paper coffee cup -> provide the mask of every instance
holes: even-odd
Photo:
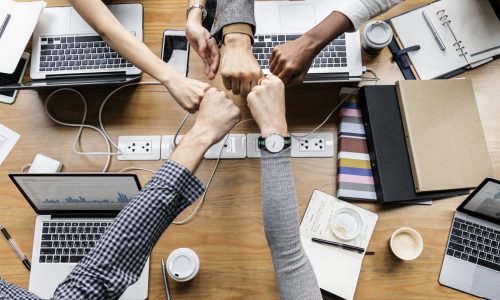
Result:
[[[416,230],[409,228],[404,227],[396,230],[392,235],[390,241],[390,247],[395,256],[402,260],[407,260],[405,261],[413,260],[419,257],[423,249],[423,240],[420,234]]]
[[[167,259],[167,272],[172,279],[179,282],[186,282],[191,280],[198,274],[200,266],[200,261],[198,255],[192,250],[188,248],[178,248],[171,253]]]
[[[372,21],[367,23],[364,29],[363,34],[363,48],[365,52],[369,55],[374,56],[378,55],[382,49],[388,45],[391,41],[393,37],[393,33],[391,27],[386,23],[382,21]]]

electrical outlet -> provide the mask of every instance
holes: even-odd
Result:
[[[161,137],[161,159],[165,159],[163,160],[169,159],[169,158],[171,154],[174,150],[175,149],[175,145],[173,143],[174,135],[165,135]],[[178,143],[182,140],[183,136],[184,135],[178,135],[177,138],[176,142]]]
[[[222,149],[221,159],[242,159],[247,157],[246,134],[230,134],[225,143],[226,137],[225,137],[218,143],[209,148],[204,157],[207,159],[217,159],[219,156],[221,149]]]
[[[319,133],[314,133],[304,138],[297,139],[292,137],[292,144],[291,157],[333,157],[335,152],[334,145],[335,147],[334,138],[334,133],[321,132]],[[257,145],[257,141],[260,134],[254,133],[249,133],[247,136],[247,158],[261,158],[261,152]],[[293,135],[298,136],[304,135],[307,133],[292,133]]]
[[[261,156],[261,152],[259,148],[258,147],[257,141],[260,136],[260,134],[254,133],[249,133],[248,132],[246,141],[247,147],[247,157],[250,158],[260,158]]]
[[[160,160],[160,146],[161,136],[120,136],[118,140],[118,146],[120,150],[123,154],[118,155],[117,160]]]
[[[306,137],[302,138],[296,138],[292,137],[292,148],[291,153],[292,157],[333,157],[335,152],[334,145],[334,134],[326,132],[322,132],[318,133],[314,133]],[[299,134],[295,133],[294,135],[300,137],[300,132]]]

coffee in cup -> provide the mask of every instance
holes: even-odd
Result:
[[[423,249],[423,240],[420,234],[415,230],[411,228],[404,227],[396,230],[392,235],[390,241],[390,247],[395,256],[402,260],[413,260],[420,256]]]

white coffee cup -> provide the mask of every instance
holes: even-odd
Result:
[[[393,33],[391,27],[386,23],[382,21],[372,21],[367,23],[363,31],[363,50],[369,55],[374,56],[378,55],[383,48],[390,44],[393,37]]]
[[[423,250],[423,240],[420,234],[415,230],[411,228],[404,227],[396,230],[392,235],[390,241],[390,247],[395,256],[402,260],[409,261],[418,258]]]
[[[179,282],[186,282],[191,280],[198,274],[200,266],[200,261],[198,255],[192,250],[188,248],[179,248],[175,250],[168,256],[166,264],[167,264],[167,272],[172,279]]]

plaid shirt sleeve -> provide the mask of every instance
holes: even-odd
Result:
[[[173,161],[167,161],[148,183],[120,213],[93,250],[81,261],[64,281],[59,285],[54,294],[54,299],[118,299],[127,287],[137,281],[141,274],[148,257],[157,241],[168,226],[185,208],[195,202],[204,190],[203,184],[188,170],[183,166]],[[15,286],[11,285],[0,279],[0,299],[39,299],[35,295]]]

